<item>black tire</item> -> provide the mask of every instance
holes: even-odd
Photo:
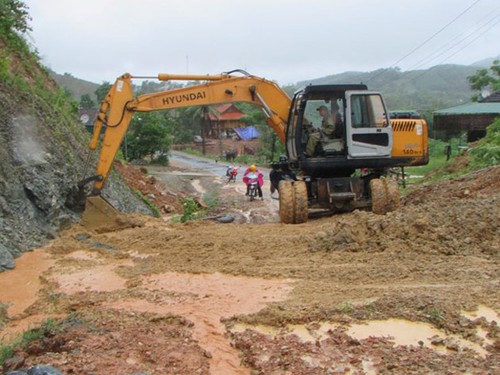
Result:
[[[282,223],[287,224],[294,224],[294,192],[292,182],[283,180],[280,181],[278,189],[279,193],[279,209],[280,219]]]
[[[296,181],[293,183],[294,197],[294,223],[298,224],[307,222],[308,218],[308,202],[307,187],[305,181]]]
[[[372,179],[370,182],[370,186],[372,206],[372,212],[376,214],[384,215],[386,213],[387,205],[387,199],[386,190],[382,180],[378,179]]]
[[[387,206],[386,212],[391,212],[396,210],[400,208],[401,204],[401,198],[397,181],[385,177],[384,182],[386,192]]]
[[[256,197],[256,193],[257,193],[256,189],[250,189],[249,193],[250,199],[250,201],[254,201]]]

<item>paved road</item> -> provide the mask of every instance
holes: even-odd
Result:
[[[182,170],[178,171],[171,171],[167,174],[176,175],[181,175],[197,177],[210,176],[219,176],[224,179],[226,178],[226,171],[229,164],[225,161],[218,161],[189,154],[177,151],[171,151],[169,155],[170,164]],[[263,188],[264,199],[268,199],[271,198],[269,176],[270,169],[259,167],[259,169],[264,175],[265,182]],[[241,179],[244,172],[248,167],[248,165],[240,164],[234,164],[238,169],[237,182],[241,182]],[[238,186],[238,190],[244,190],[244,187]]]
[[[208,176],[215,175],[225,177],[228,165],[235,165],[238,169],[238,178],[240,178],[249,165],[239,164],[231,164],[225,161],[217,161],[212,159],[204,158],[177,151],[170,151],[169,158],[171,165],[181,168],[185,167],[186,171],[178,171],[177,174],[200,176]],[[270,184],[268,180],[270,169],[268,168],[259,167],[259,170],[264,174],[266,185]]]

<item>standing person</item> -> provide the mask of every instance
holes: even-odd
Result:
[[[339,104],[338,104],[336,100],[332,100],[332,106],[331,121],[333,125],[333,130],[331,134],[332,139],[333,138],[342,138],[343,136],[343,129],[344,131],[342,116],[340,112]]]
[[[261,200],[263,199],[262,188],[261,188],[264,183],[264,180],[263,175],[257,168],[253,163],[244,173],[243,177],[243,181],[247,186],[246,196],[247,195],[249,195],[249,180],[250,180],[248,175],[252,173],[257,175],[258,181],[257,192],[258,190],[258,195]]]
[[[297,179],[296,174],[290,167],[288,163],[288,159],[286,155],[281,155],[278,162],[272,164],[272,169],[269,176],[271,186],[270,188],[271,194],[278,189],[280,180],[291,180],[296,181]]]

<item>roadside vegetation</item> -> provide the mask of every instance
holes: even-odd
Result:
[[[7,359],[12,358],[16,350],[25,350],[33,343],[51,335],[55,332],[63,329],[61,324],[52,319],[47,319],[40,327],[32,329],[25,331],[22,335],[12,342],[8,344],[4,345],[0,342],[0,365],[3,365]]]

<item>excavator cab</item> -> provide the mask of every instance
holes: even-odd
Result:
[[[292,103],[286,135],[286,143],[290,161],[307,174],[317,177],[329,177],[335,175],[350,176],[353,170],[364,166],[368,167],[384,164],[386,159],[390,158],[393,140],[391,124],[382,96],[379,92],[368,91],[366,85],[319,85],[317,86],[308,86],[295,94]]]

